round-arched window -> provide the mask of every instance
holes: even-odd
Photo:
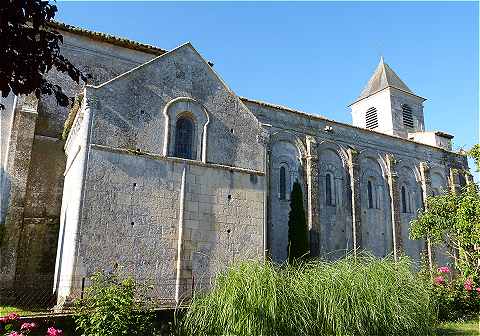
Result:
[[[175,156],[178,157],[188,159],[194,159],[193,155],[194,141],[194,122],[190,118],[184,117],[179,117],[177,120],[175,130]]]

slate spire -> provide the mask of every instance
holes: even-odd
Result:
[[[388,87],[393,87],[414,95],[415,95],[399,77],[390,67],[389,65],[384,62],[383,56],[381,56],[380,61],[372,76],[358,98],[354,101],[356,102],[373,94]]]

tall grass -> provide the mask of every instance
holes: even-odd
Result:
[[[362,335],[434,335],[435,310],[426,287],[412,272],[409,260],[405,258],[395,263],[390,258],[380,259],[365,255],[356,259],[350,257],[334,262],[312,262],[295,266],[286,266],[279,268],[270,263],[244,262],[230,268],[218,277],[215,285],[211,292],[201,297],[195,297],[190,308],[182,319],[180,327],[182,335],[216,335],[261,336],[316,335],[322,336],[339,335],[345,336]]]

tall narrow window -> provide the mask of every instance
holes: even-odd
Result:
[[[325,177],[325,182],[326,200],[326,204],[329,205],[333,205],[332,198],[332,187],[331,174],[327,173]]]
[[[377,128],[378,126],[378,120],[377,111],[375,107],[371,107],[367,110],[366,115],[366,128],[371,129]]]
[[[193,159],[193,152],[194,130],[194,125],[193,121],[189,118],[183,117],[179,117],[176,123],[175,136],[175,156],[178,157],[188,159]]]
[[[403,119],[403,123],[405,127],[409,129],[413,129],[414,127],[412,111],[409,105],[405,104],[403,104],[402,107]]]
[[[373,190],[372,183],[369,179],[367,183],[368,208],[374,208],[373,194]]]
[[[280,167],[279,186],[279,197],[281,200],[285,200],[286,198],[286,170],[284,166],[283,166],[281,167]]]
[[[408,211],[407,203],[407,199],[406,190],[404,186],[403,185],[401,189],[401,193],[402,211],[403,213],[407,213]]]

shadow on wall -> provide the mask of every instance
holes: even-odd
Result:
[[[6,217],[8,204],[10,197],[11,182],[9,177],[3,167],[1,167],[0,170],[0,221],[0,225],[4,225]],[[1,235],[0,238],[2,237]]]
[[[4,251],[4,246],[5,244],[4,237],[6,233],[6,225],[5,220],[6,222],[7,209],[10,197],[11,181],[5,170],[1,166],[0,171],[0,206],[0,272],[3,272],[3,269],[6,265],[5,259],[6,257],[6,251]]]

